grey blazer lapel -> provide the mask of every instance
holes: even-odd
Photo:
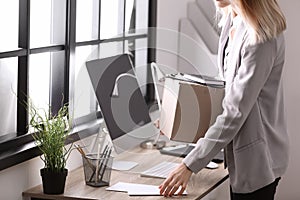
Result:
[[[218,62],[219,70],[219,74],[224,80],[224,72],[223,61],[224,57],[223,53],[224,51],[225,45],[228,39],[230,26],[231,22],[231,17],[230,14],[227,18],[225,25],[222,30],[220,37],[219,45],[218,50]]]
[[[246,31],[246,27],[244,23],[242,21],[241,23],[238,27],[235,33],[235,35],[233,39],[232,44],[230,51],[228,55],[228,68],[226,74],[226,81],[231,82],[232,82],[240,65],[241,56],[240,53],[245,37]]]

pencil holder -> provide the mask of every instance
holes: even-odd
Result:
[[[109,186],[112,167],[113,157],[109,155],[111,154],[106,154],[100,153],[102,154],[88,154],[84,156],[83,157],[82,155],[85,180],[86,184],[90,186],[96,187]]]

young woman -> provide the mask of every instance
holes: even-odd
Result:
[[[288,138],[284,112],[282,73],[283,69],[285,53],[285,45],[283,32],[286,28],[286,22],[276,0],[215,0],[216,5],[224,12],[223,28],[220,37],[219,45],[218,62],[220,75],[226,79],[225,96],[223,102],[223,112],[209,129],[204,137],[199,140],[195,148],[159,187],[161,193],[165,196],[171,196],[180,188],[179,195],[183,192],[192,173],[197,173],[223,148],[225,148],[226,162],[229,172],[232,200],[248,199],[255,200],[268,200],[273,199],[279,179],[285,172],[288,164],[289,150]]]

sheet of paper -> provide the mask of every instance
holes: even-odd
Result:
[[[160,194],[158,186],[153,185],[137,184],[133,187],[129,188],[128,193],[129,196],[159,196]]]
[[[105,189],[111,191],[128,192],[129,197],[130,196],[159,196],[160,194],[158,186],[154,185],[141,184],[127,183],[123,182],[119,182],[114,185],[110,187],[109,187]],[[182,194],[186,195],[187,193],[186,191]]]
[[[119,182],[107,188],[106,189],[106,190],[111,191],[124,192],[128,192],[128,191],[131,187],[135,187],[134,186],[132,186],[136,184],[121,182]]]

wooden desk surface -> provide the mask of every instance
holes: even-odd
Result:
[[[133,199],[137,200],[141,199],[145,200],[160,199],[165,199],[161,196],[151,196],[129,197],[127,193],[108,191],[105,190],[106,187],[95,187],[87,186],[84,181],[84,175],[83,168],[81,167],[69,173],[67,177],[65,192],[61,195],[49,195],[43,194],[42,186],[40,185],[23,192],[24,199],[36,198],[39,199],[76,200],[117,199]],[[115,160],[122,160],[133,161],[141,163],[130,171],[112,171],[110,186],[120,181],[125,182],[158,185],[162,183],[164,179],[140,177],[139,173],[163,161],[180,162],[181,158],[161,154],[156,150],[144,150],[140,148],[134,151],[121,154]],[[219,168],[211,170],[209,169],[203,169],[197,174],[192,175],[187,188],[188,195],[180,197],[183,199],[200,199],[228,178],[228,171],[224,169],[223,164],[220,164]]]

